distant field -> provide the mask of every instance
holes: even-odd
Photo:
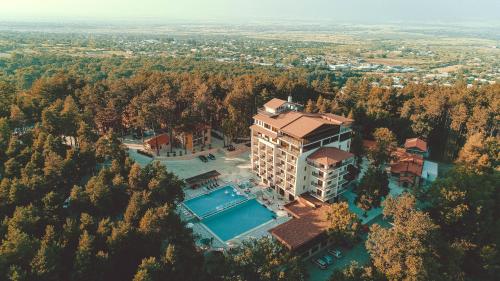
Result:
[[[450,66],[438,68],[435,68],[434,70],[440,73],[451,72],[456,72],[462,68],[463,67],[465,67],[462,65],[454,65]]]
[[[373,59],[366,59],[366,61],[371,63],[374,64],[380,64],[392,66],[398,65],[405,66],[425,65],[430,64],[424,60],[413,59],[399,58],[375,58]]]

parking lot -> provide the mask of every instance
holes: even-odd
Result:
[[[365,242],[367,238],[366,234],[362,236],[362,241],[358,243],[353,247],[351,249],[347,249],[333,246],[329,248],[340,249],[342,252],[342,257],[339,259],[335,259],[333,264],[326,269],[321,269],[314,263],[312,261],[327,254],[327,250],[326,249],[319,252],[306,261],[306,268],[309,274],[309,281],[327,281],[331,276],[335,270],[342,269],[348,266],[352,262],[356,262],[361,265],[366,264],[369,260],[369,255],[365,247]],[[376,223],[384,227],[389,227],[390,225],[387,221],[383,219],[382,215],[380,215],[367,224],[371,225]]]

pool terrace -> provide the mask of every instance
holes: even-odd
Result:
[[[198,242],[205,240],[211,240],[210,248],[220,248],[224,249],[240,243],[245,239],[254,238],[258,238],[270,235],[268,230],[289,220],[290,219],[286,213],[278,209],[278,204],[271,204],[271,202],[262,192],[261,187],[246,183],[243,188],[234,183],[220,182],[221,187],[210,190],[203,189],[191,190],[186,190],[188,199],[182,203],[180,213],[184,220],[188,221],[188,226],[192,228],[194,232],[198,237]]]

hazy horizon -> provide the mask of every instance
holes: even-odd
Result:
[[[314,22],[331,21],[357,23],[420,22],[478,22],[499,21],[497,13],[500,9],[500,1],[490,0],[423,0],[417,1],[387,0],[311,0],[307,1],[291,0],[185,0],[181,3],[168,0],[53,0],[18,0],[14,1],[0,0],[0,21],[117,21],[162,22],[173,21],[228,22],[241,23],[257,21],[283,21]]]

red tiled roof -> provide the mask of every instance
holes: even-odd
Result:
[[[418,176],[421,176],[422,174],[423,165],[419,163],[415,162],[407,161],[402,161],[391,165],[391,172],[399,174],[400,173],[411,173]]]
[[[391,165],[391,173],[399,173],[408,172],[418,176],[422,175],[423,166],[424,162],[423,157],[420,155],[409,153],[403,148],[397,148],[392,154],[395,160]]]
[[[340,124],[349,124],[353,122],[355,120],[346,117],[334,114],[328,113],[324,114],[323,113],[324,118],[329,120],[333,122],[337,122]]]
[[[270,230],[270,233],[290,250],[294,250],[312,240],[325,232],[329,228],[330,224],[327,218],[329,209],[329,204],[324,204],[314,208],[301,203],[297,200],[285,205],[285,208],[295,217],[287,222],[280,225]]]
[[[320,164],[322,164],[328,167],[334,164],[353,157],[355,156],[352,153],[338,149],[339,148],[329,147],[322,147],[307,157],[308,159]]]
[[[271,100],[264,104],[264,107],[267,107],[272,109],[276,109],[286,103],[286,102],[287,101],[276,98],[271,99]]]
[[[266,123],[278,129],[280,129],[294,121],[299,118],[304,114],[299,112],[294,111],[290,111],[288,112],[282,113],[274,117],[269,116],[265,114],[258,114],[254,116],[254,119],[256,119]]]
[[[282,129],[282,131],[290,135],[298,138],[302,138],[309,134],[320,127],[326,123],[320,118],[315,118],[307,116],[302,116],[289,124]]]
[[[404,146],[407,149],[411,149],[415,148],[421,150],[419,151],[426,152],[427,150],[427,144],[425,141],[418,138],[412,138],[410,139],[406,139]]]
[[[159,145],[164,145],[169,143],[169,138],[168,134],[164,133],[146,140],[144,142],[152,147],[156,147],[157,143]]]
[[[402,148],[395,148],[397,149],[392,152],[392,156],[398,161],[410,161],[417,162],[423,165],[423,161],[424,161],[423,157],[420,155],[415,154],[407,152],[406,149]]]
[[[295,137],[301,138],[309,134],[323,125],[339,125],[351,123],[353,120],[340,116],[332,114],[322,114],[308,113],[292,111],[288,111],[274,116],[267,115],[262,113],[255,115],[253,119],[259,120],[271,126]]]

